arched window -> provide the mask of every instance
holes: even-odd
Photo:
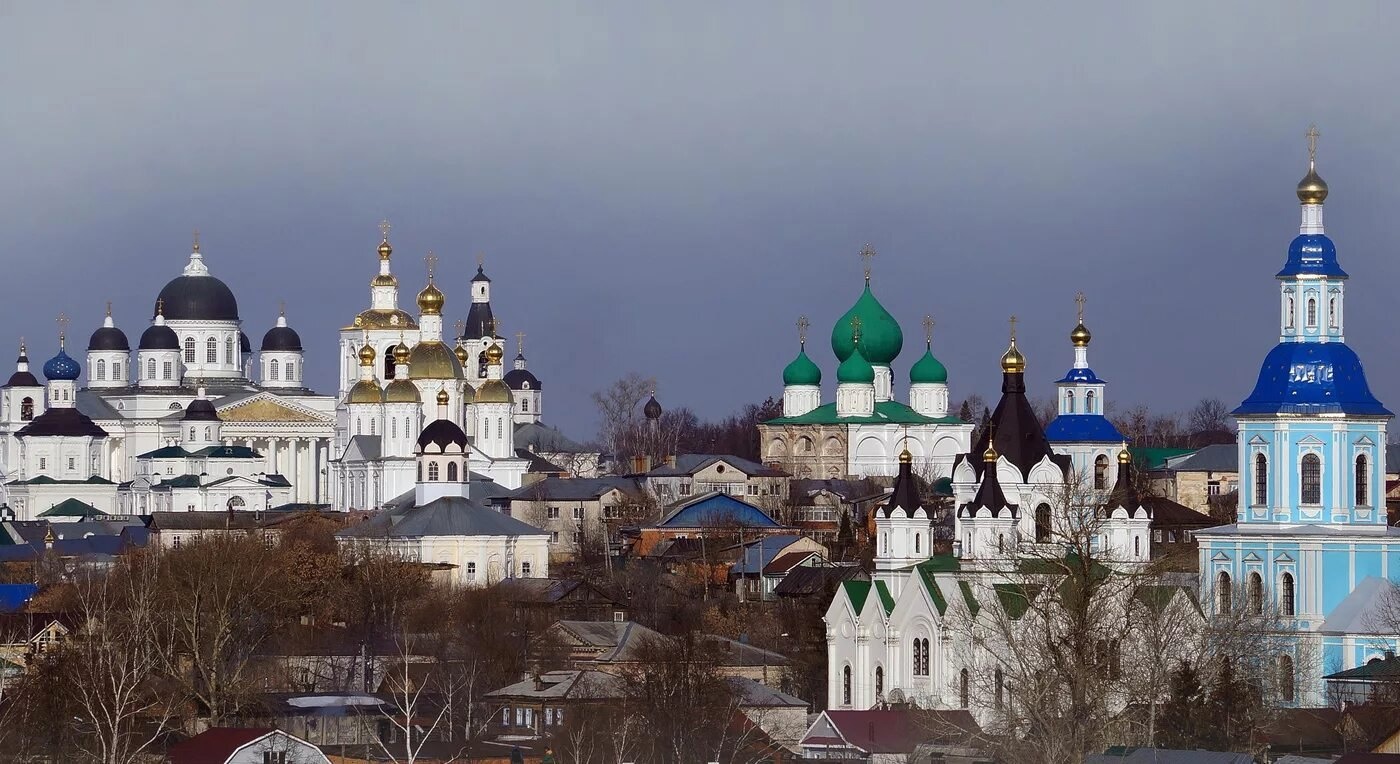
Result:
[[[377,435],[377,420],[374,418],[370,418],[370,435]]]
[[[112,366],[112,380],[119,381],[124,379],[124,371],[123,362],[119,360],[114,360]]]
[[[1316,453],[1310,453],[1303,456],[1301,462],[1301,503],[1306,504],[1321,504],[1321,459]]]
[[[1049,504],[1043,503],[1036,507],[1034,519],[1035,523],[1035,539],[1037,543],[1045,543],[1049,542],[1051,535],[1051,510]]]
[[[930,676],[930,642],[928,638],[922,639],[922,662],[921,671],[923,676]]]
[[[173,379],[173,363],[169,361],[163,363],[162,374],[163,380],[169,380]]]
[[[852,702],[852,685],[851,666],[845,665],[842,671],[842,704],[849,706]]]
[[[356,435],[360,435],[364,433],[362,433],[362,420],[357,417],[355,424]]]
[[[391,429],[390,436],[396,439],[397,435],[397,418],[390,418],[389,421]]]
[[[418,482],[423,482],[423,466],[420,460],[417,465],[417,474],[416,478]]]
[[[1066,390],[1066,413],[1075,414],[1075,396],[1073,390]]]
[[[279,380],[279,362],[276,358],[269,361],[269,380]]]
[[[1285,329],[1294,329],[1294,324],[1295,302],[1293,297],[1290,293],[1286,299]]]
[[[877,666],[874,673],[875,688],[875,692],[877,699],[883,699],[884,691],[884,680],[883,667]]]
[[[449,462],[447,468],[447,482],[458,482],[458,465],[454,462]]]
[[[1134,535],[1134,557],[1137,558],[1141,557],[1141,537]]]
[[[1293,659],[1288,655],[1280,655],[1278,663],[1278,679],[1279,693],[1282,700],[1286,702],[1292,702],[1295,698],[1295,683]]]
[[[485,377],[487,373],[487,366],[488,364],[485,352],[483,350],[478,357],[478,377]]]
[[[497,424],[496,431],[496,436],[498,439],[503,438],[503,418],[498,417],[496,424]]]
[[[522,396],[521,401],[521,409],[522,413],[529,413],[529,399]]]
[[[994,706],[996,710],[1002,710],[1004,707],[1004,678],[1003,673],[999,666],[994,669]]]
[[[94,378],[98,380],[106,380],[106,364],[104,360],[98,359],[94,365]]]
[[[969,671],[965,668],[960,671],[959,682],[959,701],[960,707],[965,709],[969,707],[969,696],[970,692],[969,681]]]
[[[1216,586],[1217,614],[1227,614],[1231,612],[1231,578],[1227,571],[1222,571],[1217,575]]]
[[[1094,466],[1094,488],[1098,490],[1102,490],[1107,488],[1107,478],[1109,461],[1106,455],[1101,454],[1095,459]]]
[[[1332,329],[1338,327],[1337,304],[1337,297],[1333,295],[1329,297],[1328,305],[1329,325]]]
[[[914,552],[917,556],[921,551],[921,534],[916,532],[914,535]]]
[[[410,437],[412,436],[411,423],[410,417],[405,417],[405,429],[404,427],[405,436]]]
[[[879,549],[882,554],[888,554],[889,550],[888,537],[887,533],[882,532],[879,541]]]
[[[26,397],[22,399],[20,409],[21,421],[31,421],[34,416],[34,401],[32,397]]]
[[[194,363],[196,349],[194,337],[186,337],[184,341],[184,359],[186,363]]]
[[[231,366],[236,365],[235,341],[233,337],[228,337],[225,342],[225,364]]]
[[[998,540],[997,544],[998,548],[998,553],[1004,553],[1004,534],[998,534]]]
[[[923,643],[921,639],[915,638],[913,641],[913,661],[912,672],[914,676],[922,676],[922,647]]]
[[[431,482],[435,482],[439,481],[440,475],[438,462],[433,461],[428,464],[428,480]]]
[[[156,360],[153,358],[147,360],[146,369],[146,377],[153,380],[156,378]]]
[[[1263,589],[1262,578],[1258,572],[1249,572],[1247,580],[1247,595],[1249,611],[1251,615],[1261,615],[1263,608]]]
[[[189,427],[189,440],[193,442],[196,438],[196,427]]]
[[[1254,494],[1252,498],[1252,506],[1267,506],[1268,494],[1268,460],[1264,453],[1256,453],[1254,460]]]
[[[203,436],[205,441],[212,441],[212,431],[211,427],[206,426],[203,432]]]
[[[218,357],[218,343],[215,338],[211,337],[206,340],[206,363],[211,364],[216,364]]]
[[[395,360],[392,346],[384,351],[384,366],[383,375],[386,380],[395,379]]]
[[[1311,328],[1317,326],[1317,302],[1315,298],[1309,297],[1306,303],[1306,309],[1307,313],[1306,320],[1306,325]]]
[[[1295,602],[1295,592],[1294,579],[1291,573],[1287,572],[1283,572],[1279,578],[1280,611],[1283,616],[1294,616],[1296,611]]]
[[[1368,462],[1365,454],[1356,456],[1355,465],[1355,485],[1356,505],[1362,507],[1369,506],[1369,490]]]
[[[1095,391],[1091,390],[1086,392],[1085,413],[1091,414],[1096,413],[1095,402],[1096,404],[1096,398]]]

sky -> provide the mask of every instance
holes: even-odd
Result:
[[[1346,332],[1382,402],[1400,405],[1400,355],[1393,351],[1400,176],[1399,5],[1391,3],[832,3],[809,2],[601,3],[23,3],[0,0],[0,287],[0,360],[25,335],[36,363],[56,351],[56,314],[67,313],[80,351],[108,301],[133,343],[149,319],[157,291],[184,266],[196,228],[210,269],[232,287],[255,347],[283,301],[306,346],[309,382],[333,394],[337,330],[368,305],[380,219],[390,219],[403,304],[425,283],[424,254],[437,253],[448,324],[466,315],[468,280],[484,256],[503,335],[525,332],[530,368],[543,380],[545,420],[586,439],[598,423],[589,395],[631,370],[658,378],[658,399],[714,418],[781,392],[780,370],[797,352],[797,316],[811,318],[811,353],[834,386],[830,328],[862,290],[861,246],[874,247],[873,290],[904,327],[905,345],[894,371],[902,386],[922,344],[921,317],[934,316],[934,353],[950,368],[950,396],[996,395],[1009,315],[1016,313],[1031,395],[1048,395],[1070,362],[1076,291],[1086,293],[1091,362],[1115,401],[1174,411],[1215,396],[1233,405],[1246,396],[1277,333],[1277,272],[1299,222],[1294,186],[1306,170],[1306,127],[1319,125],[1318,169],[1331,187],[1325,221],[1351,280]]]

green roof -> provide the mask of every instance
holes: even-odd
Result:
[[[838,365],[837,374],[838,383],[849,383],[866,384],[873,383],[875,379],[874,368],[858,349]]]
[[[112,484],[112,481],[106,479],[95,475],[85,479],[79,480],[73,480],[57,479],[43,474],[22,481],[16,480],[10,484],[22,485],[75,484],[73,485],[90,484]]]
[[[926,559],[924,562],[918,564],[919,568],[928,570],[932,572],[959,572],[961,568],[959,559],[950,554],[935,554]]]
[[[886,615],[892,613],[895,603],[894,599],[884,581],[876,581],[874,585]]]
[[[83,517],[106,516],[106,514],[91,505],[74,498],[68,498],[38,515],[38,517]]]
[[[860,318],[860,332],[862,351],[868,361],[873,364],[888,365],[897,357],[902,347],[903,337],[901,328],[894,318],[872,294],[868,279],[863,292],[854,305],[834,325],[831,339],[832,349],[837,358],[844,362],[852,353],[854,346],[852,320]]]
[[[1014,620],[1019,620],[1029,608],[1030,600],[1034,598],[1041,588],[1039,585],[1025,584],[1004,583],[993,586],[1000,604],[1004,611]]]
[[[946,614],[947,603],[934,577],[935,572],[941,572],[923,562],[922,563],[916,566],[920,579],[923,583],[940,615]]]
[[[1164,468],[1167,459],[1192,453],[1197,449],[1177,448],[1139,448],[1133,447],[1128,450],[1135,464],[1141,469],[1150,471]]]
[[[803,385],[816,386],[821,384],[821,369],[805,354],[805,343],[803,348],[795,359],[783,369],[783,385]]]
[[[976,616],[980,610],[980,605],[973,595],[970,584],[965,581],[959,581],[959,587],[965,602],[972,616]]]
[[[871,585],[869,581],[852,581],[848,580],[843,582],[843,586],[848,596],[857,615],[861,613],[866,600],[870,591]]]
[[[769,420],[764,424],[777,425],[824,424],[957,424],[962,422],[955,416],[950,416],[935,418],[922,415],[903,403],[892,401],[875,402],[873,416],[837,417],[835,403],[826,404],[802,415],[790,417],[780,417]]]
[[[948,373],[946,367],[932,355],[931,345],[926,348],[925,354],[910,368],[909,376],[911,384],[930,383],[947,383]]]

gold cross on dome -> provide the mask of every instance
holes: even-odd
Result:
[[[926,345],[931,347],[931,339],[935,322],[930,315],[925,315],[922,322],[925,331],[926,339]]]
[[[516,333],[517,348],[518,354],[523,355],[523,346],[526,333],[522,331]]]
[[[1078,313],[1078,320],[1081,324],[1084,319],[1084,305],[1086,301],[1085,295],[1081,291],[1076,294],[1074,299],[1077,305]]]
[[[158,298],[156,308],[157,306],[157,315],[163,315],[163,305],[164,301],[163,296],[162,298]]]
[[[457,337],[460,338],[465,336],[465,329],[466,325],[465,321],[461,320],[457,320],[455,323]]]
[[[851,320],[852,334],[852,338],[853,342],[858,344],[862,325],[862,319],[858,316],[853,316]]]
[[[390,231],[392,226],[387,219],[382,219],[378,225],[383,241],[388,242]]]
[[[864,265],[864,275],[867,282],[871,279],[871,261],[876,255],[875,250],[867,243],[860,251],[859,256],[862,260]]]
[[[427,265],[429,282],[432,282],[434,278],[436,265],[438,261],[438,258],[431,250],[424,258],[424,260]]]
[[[796,323],[796,325],[799,331],[799,337],[800,345],[804,347],[807,337],[807,331],[810,326],[810,322],[805,315],[801,315]]]
[[[1310,167],[1315,164],[1318,137],[1320,137],[1320,132],[1315,124],[1311,124],[1305,134],[1308,142],[1308,150]]]
[[[1013,343],[1016,338],[1016,326],[1018,319],[1014,314],[1009,317],[1010,331],[1010,338]]]

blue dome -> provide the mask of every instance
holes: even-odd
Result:
[[[1363,416],[1389,416],[1393,415],[1372,394],[1365,379],[1363,367],[1356,353],[1344,343],[1290,343],[1277,344],[1265,358],[1253,393],[1232,413],[1237,416],[1278,414],[1283,413],[1311,415],[1327,413],[1339,413]]]
[[[73,381],[78,379],[81,374],[81,368],[77,361],[68,355],[65,350],[60,349],[58,354],[45,363],[42,370],[45,377],[50,381],[59,380]]]
[[[1321,234],[1297,235],[1290,245],[1288,260],[1284,268],[1275,277],[1280,278],[1287,278],[1305,274],[1342,279],[1348,278],[1348,274],[1338,265],[1335,244],[1325,235]]]
[[[1104,384],[1105,380],[1098,378],[1093,370],[1087,368],[1081,369],[1076,369],[1072,368],[1058,383],[1074,383],[1097,384]]]
[[[1069,443],[1074,442],[1105,442],[1118,443],[1127,440],[1105,416],[1096,414],[1069,414],[1057,416],[1045,429],[1045,437],[1051,442]]]

